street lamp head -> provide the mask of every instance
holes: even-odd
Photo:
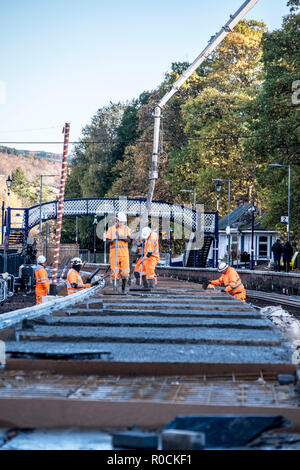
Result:
[[[180,192],[187,193],[195,192],[192,190],[182,189],[184,190],[180,190]]]
[[[216,192],[219,193],[221,191],[222,185],[219,180],[217,180],[216,185]]]
[[[11,177],[9,176],[11,175],[9,175],[6,181],[7,187],[9,189],[11,185],[12,181]]]
[[[277,164],[269,164],[269,167],[278,168],[280,168],[286,166],[286,165],[279,164],[275,163]]]

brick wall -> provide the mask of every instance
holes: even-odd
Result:
[[[61,244],[60,249],[59,264],[61,264],[64,260],[65,259],[71,257],[79,257],[79,245],[73,244]],[[50,244],[52,245],[48,245],[47,252],[47,265],[49,265],[53,263],[53,258],[55,245]],[[46,255],[45,253],[44,246],[41,250],[39,246],[38,249],[38,256],[41,254]]]

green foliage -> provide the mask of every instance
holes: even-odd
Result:
[[[76,147],[71,166],[71,171],[66,183],[66,198],[95,197],[104,197],[120,174],[119,163],[123,161],[125,149],[138,139],[140,135],[138,113],[139,107],[147,102],[149,94],[145,92],[136,100],[127,105],[110,103],[109,106],[99,109],[89,125],[83,129],[83,139]],[[80,220],[79,227],[79,236],[82,246],[93,248],[93,236],[89,233],[91,224],[86,220]],[[75,239],[74,227],[69,221],[63,225],[64,235],[64,240]],[[86,236],[87,232],[90,236]]]
[[[26,177],[25,173],[23,169],[19,167],[17,167],[15,171],[12,173],[12,177],[11,190],[23,197],[26,197],[28,193],[29,187],[29,185],[26,179]]]
[[[39,203],[40,193],[40,178],[37,177],[33,182],[27,182],[24,170],[18,166],[12,174],[11,190],[28,201],[29,204]],[[55,194],[47,185],[43,184],[43,202],[51,200],[55,198]]]
[[[293,165],[292,232],[295,238],[300,237],[300,223],[297,219],[297,210],[300,204],[298,187],[300,183],[299,166],[300,147],[299,106],[293,106],[291,101],[293,81],[299,80],[299,4],[300,0],[289,0],[290,14],[284,18],[282,28],[269,34],[264,23],[252,20],[242,20],[222,43],[212,56],[203,63],[186,82],[163,110],[160,150],[159,175],[154,194],[155,199],[185,203],[190,202],[189,196],[181,194],[180,189],[196,189],[198,202],[204,204],[206,210],[215,210],[216,193],[213,178],[231,179],[233,200],[238,197],[247,200],[250,185],[254,187],[254,193],[262,209],[267,209],[264,222],[281,230],[280,215],[286,215],[287,195],[287,169],[267,171],[268,164],[273,162]],[[139,98],[127,104],[118,103],[99,109],[89,125],[84,128],[82,142],[76,147],[70,175],[67,180],[66,197],[147,196],[153,137],[153,107],[189,66],[188,62],[174,63],[157,90],[143,93]],[[86,247],[92,248],[92,221],[81,219],[80,224],[80,241]],[[74,224],[65,221],[65,240],[75,240]],[[227,193],[221,193],[221,216],[227,211]]]
[[[252,138],[245,142],[245,155],[249,161],[255,160],[261,168],[257,171],[258,185],[257,189],[260,203],[265,210],[265,222],[281,231],[280,217],[287,214],[287,169],[269,169],[269,163],[276,163],[287,165],[292,165],[291,226],[292,235],[298,239],[300,235],[299,208],[300,204],[300,194],[298,189],[300,182],[300,107],[292,104],[292,83],[299,79],[300,61],[299,45],[300,41],[299,14],[299,0],[294,0],[287,3],[291,6],[291,14],[284,18],[282,29],[264,34],[262,42],[263,53],[262,58],[265,76],[264,82],[251,107],[251,118],[248,123]]]
[[[233,33],[226,38],[210,60],[205,63],[199,77],[198,88],[201,92],[189,98],[181,107],[181,113],[187,143],[180,148],[171,152],[171,157],[169,161],[169,180],[178,201],[186,202],[180,190],[184,188],[197,189],[198,201],[205,205],[205,210],[215,210],[216,201],[214,178],[232,179],[232,193],[236,196],[245,196],[248,192],[248,187],[253,178],[253,164],[245,164],[242,149],[242,139],[249,134],[248,128],[249,108],[262,77],[261,53],[260,42],[265,29],[264,23],[253,21],[241,21],[236,27]],[[227,196],[221,198],[220,212],[222,216],[227,210]]]

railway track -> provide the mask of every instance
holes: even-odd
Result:
[[[268,320],[264,318],[249,306],[225,294],[216,292],[212,294],[193,285],[182,286],[176,281],[164,280],[155,293],[132,291],[127,295],[112,295],[110,286],[99,292],[82,304],[78,303],[67,308],[55,311],[51,314],[19,323],[15,332],[15,341],[7,341],[6,348],[10,357],[30,356],[49,357],[85,356],[89,354],[93,357],[104,355],[109,356],[111,361],[128,363],[137,362],[158,364],[179,362],[187,365],[199,362],[200,357],[204,363],[243,363],[247,362],[274,363],[288,362],[288,351],[283,348],[283,340]]]
[[[249,414],[281,414],[300,426],[300,416],[297,410],[298,400],[293,384],[286,388],[284,396],[278,382],[278,374],[293,374],[296,383],[297,366],[292,363],[292,349],[281,332],[255,309],[221,292],[203,291],[198,284],[164,278],[154,292],[132,290],[126,295],[113,295],[111,287],[94,291],[93,295],[68,306],[63,305],[47,314],[35,315],[33,319],[21,318],[22,312],[18,310],[18,320],[6,330],[6,345],[7,363],[0,380],[0,420],[11,423],[16,427],[40,427],[67,426],[106,427],[139,426],[151,429],[160,427],[179,414],[240,413],[244,406]],[[5,382],[11,385],[7,391]]]
[[[291,307],[294,309],[299,309],[300,311],[300,297],[294,296],[288,296],[280,294],[273,293],[269,293],[260,291],[247,290],[247,296],[251,299],[255,299],[263,301],[267,303],[276,304],[278,304],[284,306]]]

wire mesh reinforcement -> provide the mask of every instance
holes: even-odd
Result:
[[[216,380],[205,376],[188,378],[182,377],[143,377],[133,378],[123,377],[75,376],[48,375],[41,373],[24,374],[16,372],[2,375],[0,379],[0,398],[11,397],[17,398],[26,397],[52,398],[57,397],[73,399],[100,401],[137,401],[184,404],[195,404],[201,406],[237,406],[292,407],[297,406],[297,397],[293,386],[281,386],[276,382],[271,381],[267,382],[262,375],[257,378],[253,377],[249,380],[237,380],[234,376]]]

